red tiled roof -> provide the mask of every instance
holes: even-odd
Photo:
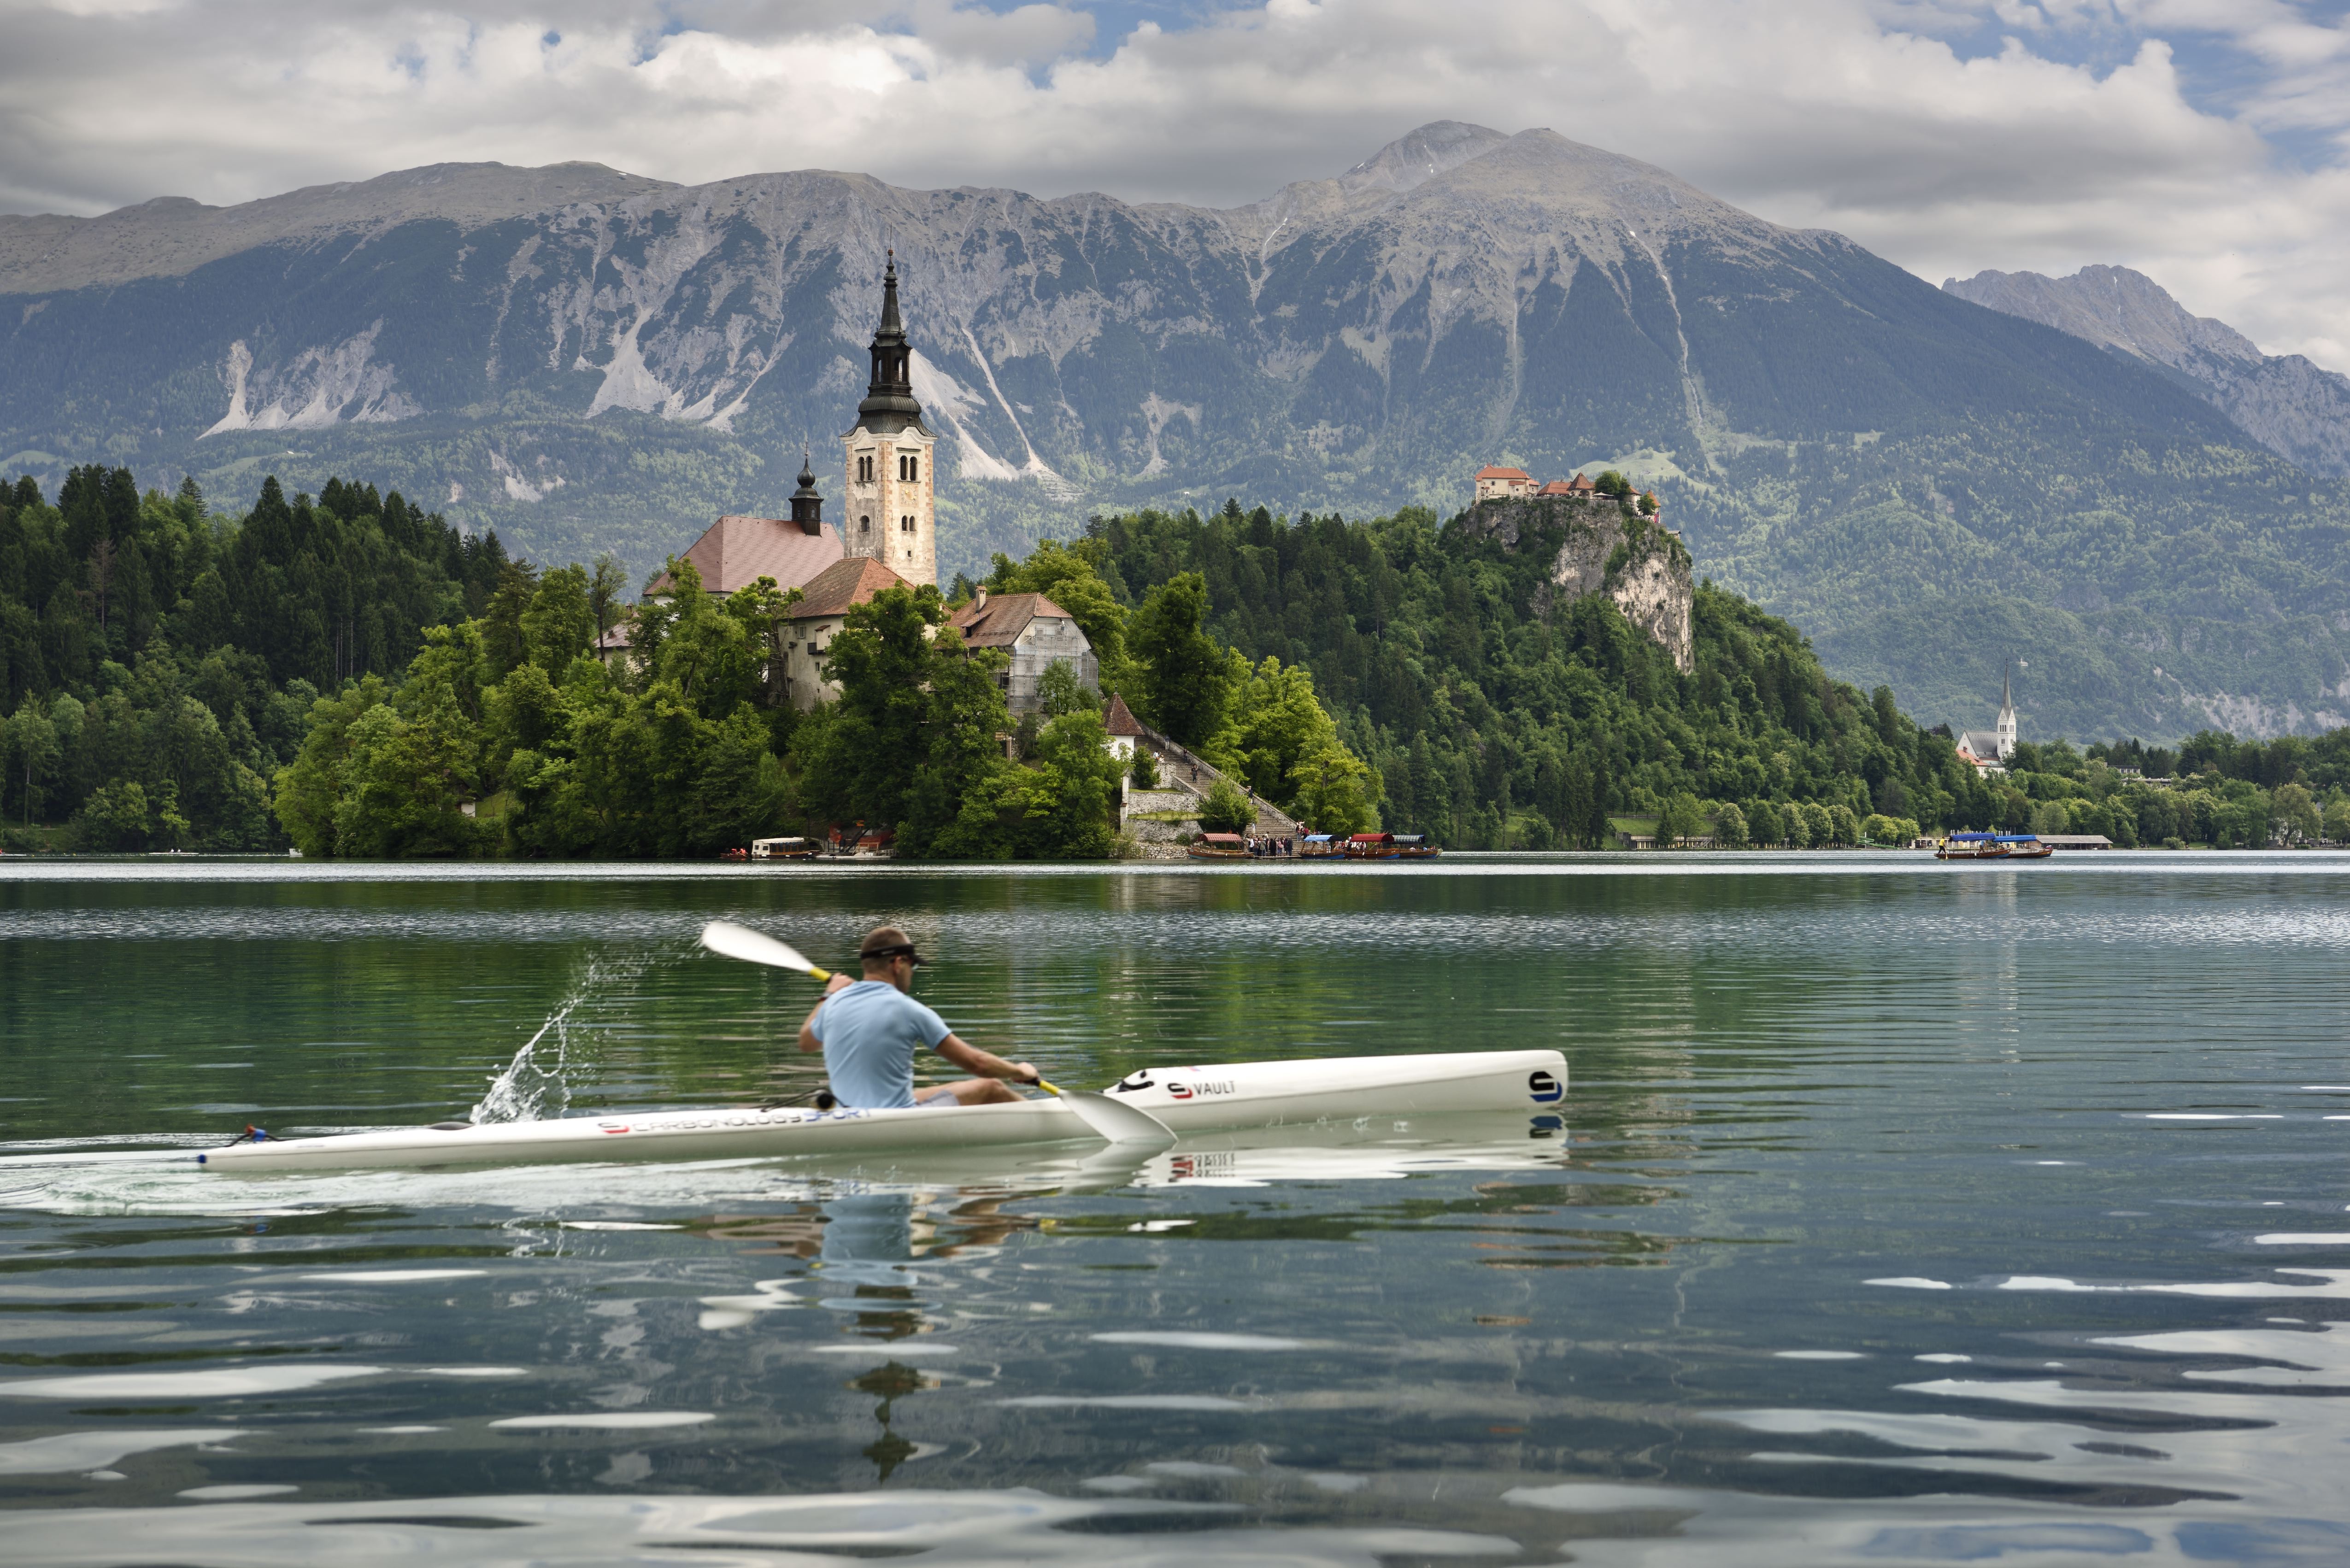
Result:
[[[1478,481],[1492,479],[1511,479],[1524,480],[1530,477],[1524,471],[1511,467],[1487,466],[1477,472],[1474,477]]]
[[[839,532],[830,524],[822,524],[820,533],[810,536],[790,521],[738,514],[723,515],[682,555],[700,573],[704,591],[726,596],[752,584],[763,576],[774,577],[780,588],[805,587],[845,555]],[[671,586],[665,573],[648,590],[648,597],[664,592]]]
[[[1107,733],[1113,736],[1140,737],[1143,733],[1142,728],[1120,695],[1113,694],[1105,719]]]
[[[1572,490],[1578,492],[1596,492],[1596,483],[1578,472],[1567,486]]]
[[[1010,647],[1035,618],[1043,617],[1074,620],[1068,613],[1040,594],[1021,593],[991,596],[983,603],[975,599],[952,614],[950,622],[961,632],[967,647]]]
[[[1575,493],[1574,487],[1565,481],[1554,480],[1544,483],[1536,493],[1538,496],[1549,496],[1570,495]]]
[[[881,563],[859,556],[837,560],[804,586],[804,599],[790,609],[791,618],[796,620],[844,614],[850,607],[868,601],[881,589],[896,587],[911,587],[911,584]]]

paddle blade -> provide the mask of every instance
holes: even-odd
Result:
[[[1139,1108],[1097,1092],[1055,1089],[1052,1090],[1095,1133],[1111,1144],[1125,1148],[1145,1147],[1162,1148],[1176,1143],[1178,1136],[1160,1120]]]
[[[732,922],[712,921],[705,926],[700,938],[702,946],[722,956],[808,974],[823,980],[829,977],[794,949],[775,939]]]

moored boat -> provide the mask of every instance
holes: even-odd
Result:
[[[778,859],[814,859],[817,854],[819,846],[814,840],[799,836],[777,836],[752,840],[749,850],[749,857],[755,860]]]
[[[2043,843],[2034,836],[1971,831],[1950,834],[1937,853],[1937,859],[1955,859],[2002,860],[2046,858],[2054,853],[2054,846]]]
[[[387,1168],[778,1158],[978,1147],[1098,1138],[1080,1116],[1060,1099],[1026,1099],[1012,1103],[943,1108],[817,1110],[808,1106],[733,1107],[598,1116],[479,1126],[464,1122],[313,1137],[244,1141],[194,1157],[208,1168],[233,1173]],[[1319,1125],[1367,1116],[1523,1112],[1555,1115],[1567,1091],[1567,1064],[1555,1049],[1362,1057],[1150,1068],[1131,1074],[1104,1092],[1156,1117],[1177,1135]]]
[[[1358,833],[1348,836],[1341,851],[1347,858],[1356,860],[1408,860],[1434,859],[1439,854],[1437,847],[1428,843],[1424,835],[1399,835],[1391,833]]]
[[[1984,832],[1956,832],[1950,835],[1936,852],[1937,859],[2004,859],[2008,854],[2006,846],[1999,842],[1999,835]]]
[[[1189,857],[1196,859],[1244,859],[1249,857],[1247,841],[1240,835],[1226,833],[1203,833],[1188,849]]]

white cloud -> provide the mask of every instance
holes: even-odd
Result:
[[[2094,261],[2140,266],[2199,312],[2224,317],[2268,348],[2350,368],[2350,281],[2335,262],[2350,238],[2350,179],[2327,152],[2350,126],[2350,33],[2285,0],[1264,0],[1105,40],[1078,0],[992,9],[950,0],[482,2],[463,11],[396,0],[0,0],[0,209],[91,212],[166,192],[219,203],[435,161],[591,161],[689,183],[761,170],[828,166],[921,186],[969,183],[1229,204],[1345,168],[1419,122],[1453,117],[1514,131],[1534,124],[1646,159],[1782,223],[1834,227],[1933,280],[1989,266],[2064,272]]]

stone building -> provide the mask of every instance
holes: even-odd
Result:
[[[1535,493],[1534,482],[1526,472],[1513,467],[1489,465],[1480,470],[1474,476],[1474,495],[1478,502],[1498,499],[1523,498]]]
[[[910,382],[911,350],[900,316],[893,251],[885,270],[882,317],[870,346],[870,379],[854,428],[843,437],[847,480],[842,531],[846,553],[880,562],[912,583],[937,586],[933,476],[936,438],[926,427]]]
[[[1068,613],[1042,595],[1028,593],[992,596],[983,587],[970,603],[953,612],[950,621],[962,634],[967,649],[997,648],[1011,655],[1011,668],[998,678],[1012,712],[1018,714],[1038,708],[1038,682],[1046,668],[1055,662],[1070,662],[1081,686],[1098,688],[1098,661],[1081,628]]]
[[[1143,742],[1144,730],[1120,694],[1113,693],[1104,716],[1107,750],[1119,760],[1121,767],[1131,767],[1135,748]]]
[[[842,628],[849,609],[872,598],[880,589],[913,586],[879,562],[851,555],[837,561],[803,587],[804,596],[782,628],[770,677],[780,676],[784,696],[803,712],[837,698],[841,691],[824,666],[824,653]]]

